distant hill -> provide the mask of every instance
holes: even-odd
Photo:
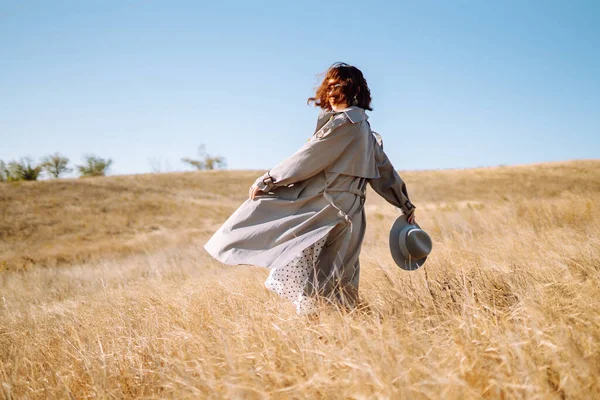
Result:
[[[246,199],[248,186],[264,171],[239,171],[231,170],[137,175],[0,184],[0,264],[6,269],[14,269],[71,264],[105,257],[144,252],[151,248],[176,245],[207,237],[238,206]],[[510,206],[526,199],[552,201],[568,195],[580,194],[589,196],[595,207],[600,207],[598,200],[600,193],[600,160],[583,160],[507,167],[401,172],[422,220],[426,220],[428,210],[495,204]],[[385,202],[369,189],[366,209],[386,208]],[[391,205],[388,212],[395,213]]]

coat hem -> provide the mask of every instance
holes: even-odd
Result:
[[[216,251],[208,246],[208,243],[204,244],[203,247],[210,255],[218,261],[224,264],[233,266],[236,265],[251,265],[260,267],[270,269],[276,264],[281,265],[285,265],[301,252],[307,248],[313,245],[324,237],[326,237],[338,224],[331,226],[315,239],[301,249],[299,253],[295,253],[288,257],[282,262],[280,262],[280,256],[276,259],[269,265],[260,264],[252,262],[236,261],[231,260],[231,258],[225,255],[221,255]]]

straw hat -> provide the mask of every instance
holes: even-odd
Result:
[[[426,232],[422,230],[418,224],[408,224],[406,215],[401,215],[395,221],[391,229],[389,239],[389,244],[391,253],[394,260],[399,267],[405,270],[414,270],[422,266],[425,262],[432,249],[432,242],[430,237]]]

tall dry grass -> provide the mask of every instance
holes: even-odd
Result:
[[[0,185],[0,206],[4,206],[0,254],[5,266],[0,276],[0,393],[7,398],[356,398],[459,399],[468,398],[587,399],[600,398],[600,161],[571,162],[514,167],[404,173],[422,227],[432,235],[435,248],[425,268],[412,272],[401,271],[393,264],[387,248],[387,232],[397,212],[370,191],[367,199],[368,227],[361,257],[361,295],[365,307],[347,315],[327,307],[316,320],[295,316],[294,307],[266,291],[262,286],[268,270],[247,266],[223,266],[203,252],[201,245],[243,198],[256,173],[240,171],[109,178],[72,182],[40,182],[29,185]],[[97,241],[105,247],[87,247],[83,256],[56,260],[52,248],[61,245],[75,248]],[[68,226],[86,225],[77,239]],[[96,213],[97,206],[108,208],[106,213]],[[35,261],[21,266],[27,256]]]

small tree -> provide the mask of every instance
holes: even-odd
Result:
[[[8,180],[18,180],[35,181],[39,176],[41,172],[42,168],[41,166],[33,166],[33,160],[29,157],[24,157],[17,161],[11,161],[8,165]]]
[[[225,168],[226,166],[226,161],[224,157],[220,156],[213,156],[207,155],[205,158],[205,169],[209,170]]]
[[[84,163],[83,165],[77,165],[76,167],[82,178],[83,177],[88,177],[105,176],[107,173],[112,163],[112,159],[105,159],[98,157],[94,155],[86,155],[83,157]]]
[[[181,161],[190,165],[198,170],[210,170],[224,168],[226,167],[226,159],[221,156],[212,156],[206,153],[204,145],[200,145],[197,152],[199,159],[186,158],[182,158]]]
[[[59,153],[55,153],[50,155],[43,157],[40,165],[45,172],[56,179],[58,179],[61,174],[73,171],[68,167],[69,159],[60,155]]]

